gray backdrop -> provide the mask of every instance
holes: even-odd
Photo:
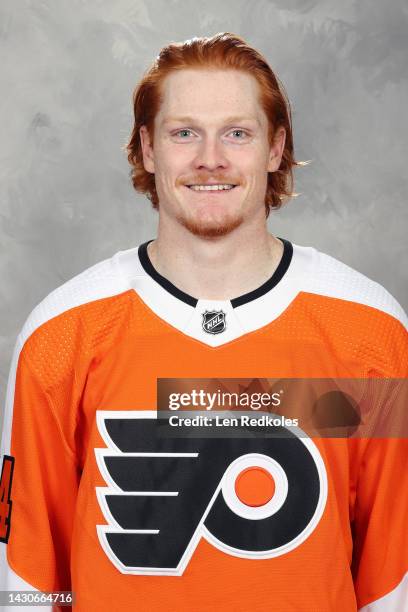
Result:
[[[292,103],[297,159],[312,159],[314,163],[296,172],[296,189],[302,193],[283,210],[270,216],[270,231],[302,245],[313,245],[336,257],[383,284],[406,308],[407,304],[407,191],[406,146],[408,138],[406,121],[408,14],[404,0],[213,0],[198,1],[164,0],[2,0],[0,11],[0,249],[0,399],[2,404],[14,340],[31,309],[50,291],[91,264],[154,236],[157,218],[148,201],[131,190],[126,157],[122,149],[131,129],[131,93],[140,76],[162,46],[171,41],[228,30],[239,34],[263,52],[284,83]]]

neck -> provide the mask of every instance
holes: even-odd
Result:
[[[244,294],[257,288],[270,278],[277,267],[282,256],[283,246],[281,242],[268,232],[264,218],[261,223],[243,224],[226,236],[208,239],[195,236],[178,223],[174,228],[168,223],[159,223],[158,237],[148,247],[149,258],[157,271],[184,292],[196,298],[214,300],[229,300]]]

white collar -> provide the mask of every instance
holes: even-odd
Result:
[[[301,284],[300,279],[305,275],[305,269],[310,262],[309,249],[293,245],[286,240],[281,239],[284,245],[284,250],[280,263],[270,278],[257,289],[232,300],[201,300],[188,295],[176,287],[153,268],[147,253],[148,241],[138,247],[117,253],[114,257],[122,275],[126,277],[128,283],[151,310],[167,323],[181,332],[211,347],[218,347],[269,324],[281,314],[295,298],[300,289]]]

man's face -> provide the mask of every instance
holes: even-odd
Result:
[[[153,148],[146,127],[141,127],[141,134],[145,169],[155,174],[155,182],[159,200],[159,208],[162,218],[172,218],[198,236],[209,237],[225,235],[257,216],[265,218],[264,200],[267,186],[267,172],[279,169],[285,138],[284,129],[279,130],[271,147],[268,141],[268,120],[259,101],[259,87],[255,78],[248,74],[237,70],[219,70],[185,69],[169,74],[162,84],[163,100],[159,111],[155,118]]]

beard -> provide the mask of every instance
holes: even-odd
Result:
[[[225,236],[231,233],[241,225],[244,219],[242,215],[227,215],[223,214],[219,219],[215,218],[193,218],[183,215],[178,215],[177,219],[179,223],[195,236],[203,238],[215,238]]]
[[[223,206],[213,208],[212,205],[208,208],[205,204],[197,204],[194,210],[186,210],[181,207],[175,215],[176,220],[193,235],[198,237],[211,239],[228,235],[240,226],[244,220],[244,215],[240,212],[231,213],[223,210]],[[194,175],[183,176],[176,180],[176,187],[183,187],[190,184],[204,184],[210,180],[215,183],[241,185],[245,184],[241,176],[227,176],[222,173],[201,172]]]

